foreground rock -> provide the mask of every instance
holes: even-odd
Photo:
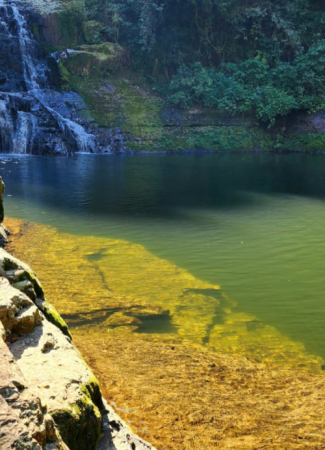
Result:
[[[38,394],[36,389],[34,389],[24,376],[14,357],[5,342],[6,332],[0,321],[0,330],[1,334],[0,345],[0,446],[2,450],[12,449],[53,450],[68,450],[68,447],[64,444],[52,417],[48,413],[46,405]]]
[[[99,444],[98,450],[155,450],[151,446],[133,434],[129,428],[102,399],[98,382],[92,372],[71,342],[71,337],[66,324],[52,305],[47,302],[41,284],[30,267],[0,248],[0,435],[0,450],[96,450]],[[0,176],[0,224],[3,219],[3,203],[4,185]],[[0,239],[7,240],[7,230],[0,225]]]
[[[25,264],[13,257],[4,250],[0,248],[0,314],[1,334],[9,346],[1,341],[0,375],[1,383],[0,389],[2,410],[0,425],[6,429],[1,442],[1,449],[11,448],[24,449],[45,449],[96,450],[104,422],[103,437],[100,443],[100,450],[148,450],[153,448],[133,434],[108,406],[104,407],[98,382],[90,369],[72,343],[64,322],[45,299],[42,287],[32,270]],[[24,443],[25,447],[19,447],[17,439]],[[17,413],[15,402],[22,406]],[[24,410],[28,419],[26,424]],[[46,319],[45,313],[52,322]]]

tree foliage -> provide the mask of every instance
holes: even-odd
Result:
[[[100,32],[103,40],[113,40],[128,48],[134,65],[155,82],[165,80],[170,101],[185,109],[195,104],[214,107],[232,114],[254,114],[260,120],[272,126],[278,117],[299,109],[316,110],[324,106],[325,69],[325,3],[320,0],[230,0],[86,0],[88,19],[101,23]]]

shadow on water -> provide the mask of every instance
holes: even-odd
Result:
[[[25,198],[28,202],[84,215],[124,216],[161,217],[165,220],[179,217],[179,208],[224,209],[246,208],[256,200],[243,194],[247,191],[270,195],[284,194],[309,196],[320,199],[325,199],[325,182],[324,184],[325,159],[323,155],[290,154],[286,155],[253,153],[249,154],[208,154],[200,157],[193,155],[155,155],[138,157],[76,155],[72,158],[50,158],[40,157],[8,159],[0,167],[0,175],[4,176],[7,186],[7,193],[19,198]]]

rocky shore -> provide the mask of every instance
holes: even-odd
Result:
[[[54,307],[47,302],[41,284],[30,267],[0,248],[0,440],[0,449],[33,450],[154,450],[152,446],[133,434],[129,428],[103,400],[98,382],[78,351],[74,346],[67,326]],[[0,178],[0,219],[3,220],[3,202],[4,184]],[[8,232],[1,224],[1,240],[4,245],[8,238]]]

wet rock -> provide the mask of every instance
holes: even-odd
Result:
[[[52,30],[54,34],[62,34],[61,14],[54,10],[52,14],[39,15],[31,7],[30,2],[22,1],[17,3],[4,0],[1,4],[0,17],[0,84],[1,88],[0,97],[0,152],[11,153],[46,155],[67,155],[78,151],[92,153],[100,151],[107,146],[101,137],[106,132],[93,126],[90,133],[90,121],[83,101],[77,94],[56,92],[50,88],[50,83],[55,84],[55,89],[60,89],[59,72],[57,62],[63,55],[69,56],[69,51],[60,52],[61,56],[47,59],[45,52],[35,36],[44,41],[44,34]],[[70,105],[65,101],[67,96],[74,97],[74,101]],[[107,65],[111,60],[111,55],[107,55]],[[70,51],[73,55],[81,52]],[[35,7],[41,3],[36,0]],[[47,10],[51,9],[46,1]]]
[[[2,85],[6,83],[7,82],[7,78],[6,74],[1,71],[0,72],[0,85]]]
[[[97,450],[156,450],[154,447],[133,433],[130,428],[115,412],[112,407],[108,405],[106,401],[104,401],[105,411],[103,418],[103,435],[99,443]]]

